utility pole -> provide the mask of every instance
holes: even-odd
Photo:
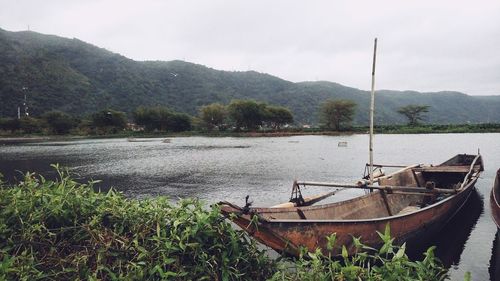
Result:
[[[23,100],[24,114],[25,116],[29,116],[27,102],[27,95],[26,93],[28,89],[28,87],[22,87],[22,89],[24,93],[24,102]]]

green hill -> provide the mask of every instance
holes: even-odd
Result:
[[[355,123],[366,124],[368,119],[369,92],[330,82],[309,82],[293,83],[270,75],[252,71],[240,72],[219,71],[201,65],[180,61],[135,61],[120,55],[78,40],[30,32],[11,32],[0,29],[0,116],[15,116],[26,92],[31,114],[36,115],[55,109],[78,115],[84,115],[107,107],[131,113],[139,105],[166,105],[178,111],[195,114],[201,105],[216,102],[228,103],[232,99],[249,98],[287,106],[294,112],[295,118],[299,123],[316,123],[318,106],[326,99],[351,99],[358,104]],[[396,112],[396,108],[409,104],[431,104],[428,123],[465,123],[500,122],[500,96],[470,96],[456,92],[421,93],[412,91],[377,91],[376,104],[376,123],[381,124],[402,123],[407,121]]]

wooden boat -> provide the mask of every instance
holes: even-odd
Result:
[[[490,196],[490,203],[492,212],[492,216],[496,224],[498,229],[500,229],[500,168],[497,172],[495,180]]]
[[[340,253],[343,244],[351,255],[356,251],[352,237],[358,237],[366,246],[379,247],[382,241],[376,232],[383,232],[386,226],[390,225],[391,235],[397,243],[416,241],[439,231],[460,209],[468,199],[483,168],[482,156],[461,154],[437,166],[419,164],[406,167],[387,176],[381,174],[376,180],[377,184],[370,185],[363,181],[356,185],[350,185],[331,183],[295,182],[292,194],[296,195],[290,203],[268,208],[251,207],[248,202],[243,208],[228,202],[219,202],[221,212],[256,239],[280,253],[296,256],[300,254],[300,247],[304,247],[311,252],[318,248],[327,253],[327,237],[335,232],[337,241],[331,253],[336,254]],[[369,194],[344,201],[315,206],[305,206],[310,202],[302,198],[299,186],[312,185],[330,187],[359,188],[373,190]]]

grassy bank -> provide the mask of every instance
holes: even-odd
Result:
[[[488,123],[490,124],[467,124],[445,125],[433,125],[433,124],[413,126],[401,125],[389,125],[377,126],[374,128],[376,133],[385,134],[421,134],[444,133],[496,133],[500,132],[500,124]]]
[[[92,184],[80,184],[73,181],[66,173],[60,172],[60,180],[52,182],[28,173],[23,181],[14,187],[2,186],[0,193],[0,279],[17,280],[75,280],[117,280],[121,279],[140,280],[174,279],[203,280],[251,279],[255,280],[264,279],[270,275],[273,264],[242,232],[236,231],[226,222],[221,219],[216,208],[205,210],[197,200],[185,200],[174,206],[165,198],[145,200],[128,200],[116,192],[100,193],[93,192]]]
[[[58,168],[59,180],[49,181],[40,176],[28,173],[23,180],[14,186],[0,185],[0,280],[443,280],[446,276],[445,271],[433,254],[432,248],[427,251],[425,260],[411,262],[405,254],[405,248],[393,246],[388,227],[384,234],[379,234],[385,245],[378,251],[364,246],[355,238],[359,253],[350,258],[345,254],[333,258],[320,252],[305,253],[297,261],[281,258],[277,260],[270,259],[244,232],[235,229],[221,216],[216,206],[208,207],[195,200],[182,200],[174,205],[162,197],[144,200],[128,199],[113,191],[102,193],[93,191],[92,184],[81,184],[77,182]],[[331,247],[335,242],[335,234],[329,237]]]

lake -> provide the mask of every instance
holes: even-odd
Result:
[[[365,164],[368,160],[368,135],[351,135],[346,136],[302,136],[271,138],[219,138],[195,137],[160,139],[90,139],[74,141],[33,143],[0,146],[0,171],[9,182],[16,178],[22,178],[22,171],[36,171],[50,178],[56,175],[49,164],[58,163],[67,167],[81,180],[99,179],[103,181],[96,186],[104,190],[112,186],[129,197],[141,198],[164,195],[175,200],[186,197],[197,197],[209,204],[224,200],[243,205],[245,196],[249,195],[255,206],[267,206],[285,202],[289,199],[293,180],[330,181],[352,183],[363,175]],[[497,230],[491,218],[489,195],[496,171],[500,166],[500,133],[485,134],[378,135],[374,141],[374,163],[407,165],[418,163],[438,164],[460,153],[476,154],[479,148],[485,165],[485,170],[476,185],[477,193],[473,194],[465,208],[446,227],[432,243],[438,246],[437,254],[450,269],[451,280],[463,280],[464,272],[471,271],[474,280],[490,280],[490,271],[499,270],[490,266],[492,251]],[[344,200],[364,193],[358,190],[343,190],[329,200]],[[326,188],[306,188],[303,193],[308,195],[324,192]],[[347,142],[347,147],[339,147],[338,142]]]

